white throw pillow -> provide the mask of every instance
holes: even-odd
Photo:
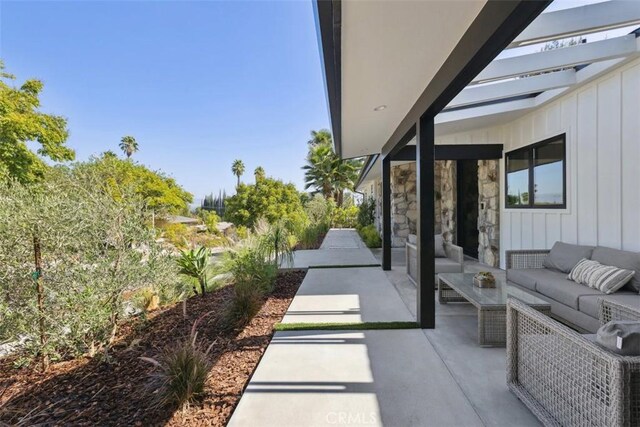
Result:
[[[596,289],[606,294],[610,294],[618,290],[631,280],[635,273],[635,271],[618,268],[618,267],[603,265],[596,261],[585,259],[581,259],[568,274],[568,279],[580,284],[586,285],[591,288]]]

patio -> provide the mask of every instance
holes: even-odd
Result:
[[[530,304],[546,313],[530,309],[539,323],[535,332],[512,332],[509,361],[517,363],[518,333],[530,339],[526,357],[537,360],[548,381],[542,384],[540,372],[530,372],[528,380],[537,395],[528,406],[552,424],[587,425],[629,425],[629,379],[603,368],[603,381],[581,380],[568,367],[586,373],[604,352],[575,331],[595,332],[602,318],[579,300],[588,293],[582,283],[566,284],[566,277],[579,260],[591,259],[591,252],[616,253],[598,258],[603,265],[638,271],[640,194],[637,190],[638,136],[637,103],[640,78],[640,4],[636,2],[603,2],[576,6],[549,2],[347,2],[318,0],[314,2],[335,151],[344,159],[367,156],[356,190],[375,201],[374,225],[382,236],[382,249],[368,254],[347,231],[331,232],[324,250],[297,254],[294,265],[312,267],[285,319],[298,322],[400,321],[409,315],[422,329],[277,332],[235,413],[231,424],[315,425],[330,424],[445,425],[538,425],[538,420],[508,388],[505,349],[478,347],[478,318],[483,316],[482,306],[470,292],[465,296],[481,309],[465,304],[440,305],[434,295],[437,251],[443,240],[481,262],[465,259],[465,272],[492,270],[499,279],[505,279],[504,268],[516,269],[509,255],[519,251],[536,257],[537,263],[522,262],[521,270],[539,268],[555,242],[588,250],[566,268],[557,268],[555,283],[539,269],[528,289],[547,298]],[[536,330],[557,330],[563,349],[542,354]],[[416,273],[412,283],[405,272],[404,244],[414,244]],[[572,348],[573,342],[588,350],[571,354],[570,363],[555,364],[557,353]],[[616,399],[593,397],[599,390],[616,390]],[[559,324],[549,314],[575,324],[575,330]],[[485,306],[500,309],[504,300],[486,302]],[[504,328],[505,318],[497,313],[496,329]],[[370,268],[359,261],[375,258]],[[590,301],[602,296],[599,288]]]
[[[291,426],[344,424],[363,425],[524,425],[539,425],[537,420],[517,398],[507,390],[505,378],[505,350],[501,348],[479,348],[476,336],[476,312],[470,305],[436,305],[437,328],[432,330],[414,329],[350,331],[329,331],[325,330],[276,332],[232,417],[230,425],[258,425]],[[326,322],[401,321],[415,318],[416,288],[405,275],[402,260],[397,258],[391,271],[383,272],[378,268],[332,268],[310,269],[283,322],[321,323]],[[339,234],[344,239],[360,242],[355,231],[330,230],[326,242],[336,241]],[[315,250],[318,258],[326,259],[326,252],[340,249]]]

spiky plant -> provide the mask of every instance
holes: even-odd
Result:
[[[210,267],[209,263],[210,255],[209,249],[205,247],[201,247],[197,251],[193,249],[181,251],[181,255],[177,262],[180,269],[178,273],[197,279],[200,287],[201,295],[204,296],[206,291]]]
[[[277,269],[282,261],[290,265],[293,259],[293,249],[290,243],[290,238],[291,234],[287,225],[284,221],[280,221],[274,224],[261,225],[256,227],[256,231],[259,237],[259,249],[265,258],[272,261]]]
[[[185,408],[203,395],[206,381],[212,365],[209,354],[215,342],[206,347],[197,340],[197,326],[201,319],[210,313],[207,313],[195,321],[187,338],[163,349],[156,358],[146,357],[139,358],[153,365],[157,369],[151,375],[157,398],[156,406]]]

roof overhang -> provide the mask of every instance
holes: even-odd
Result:
[[[336,150],[344,159],[383,152],[385,145],[396,144],[427,109],[442,109],[461,90],[546,7],[549,2],[468,0],[462,1],[343,1],[315,0],[315,8],[331,121]]]
[[[623,33],[640,24],[640,1],[610,1],[540,13],[548,2],[512,1],[432,1],[422,2],[400,1],[345,1],[315,0],[319,39],[322,50],[332,127],[337,152],[344,158],[381,153],[387,156],[408,142],[421,115],[428,111],[435,116],[435,133],[442,135],[502,124],[515,119],[600,76],[640,56],[639,30]],[[589,42],[554,50],[540,50],[538,43],[576,35],[590,35]],[[503,49],[524,48],[524,55],[516,49],[493,60]],[[388,107],[380,111],[374,111],[380,104]],[[608,35],[611,29],[618,32],[612,37]]]

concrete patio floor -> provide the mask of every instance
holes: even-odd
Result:
[[[367,267],[363,268],[332,268],[310,269],[282,321],[284,323],[329,323],[397,321],[412,321],[414,318],[393,286],[389,286],[388,280],[384,272],[378,267]]]
[[[538,420],[508,391],[505,382],[505,350],[501,348],[481,348],[476,344],[477,316],[473,307],[463,304],[436,305],[436,329],[431,330],[301,331],[279,332],[275,334],[230,421],[229,426],[297,426],[346,425],[429,426],[539,426]],[[383,272],[379,267],[310,269],[284,320],[290,322],[400,321],[415,318],[416,289],[404,272],[404,263],[394,259],[392,272]],[[332,230],[327,237],[330,245],[357,245],[358,236],[351,230]],[[328,262],[325,252],[346,249],[340,246],[315,251],[317,256]],[[397,249],[393,258],[401,254]]]

